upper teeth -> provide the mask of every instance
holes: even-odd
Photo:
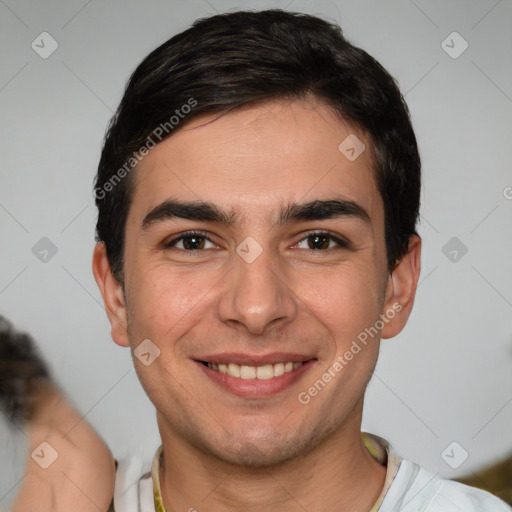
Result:
[[[207,363],[208,367],[230,376],[245,379],[258,379],[265,380],[277,377],[296,369],[302,365],[302,362],[287,362],[285,363],[269,364],[257,367],[253,366],[239,365],[234,363],[222,364]]]

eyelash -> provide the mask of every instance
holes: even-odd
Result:
[[[306,235],[298,241],[295,245],[313,236],[324,236],[335,242],[339,246],[334,248],[324,249],[304,249],[311,252],[327,252],[336,249],[345,248],[350,248],[350,243],[345,240],[326,231],[313,230],[306,233]],[[186,238],[196,237],[200,237],[204,238],[212,243],[215,243],[208,237],[208,233],[203,231],[191,230],[183,233],[177,237],[163,244],[163,249],[169,249],[175,246],[176,243]],[[195,254],[207,250],[205,249],[178,249],[183,252]]]

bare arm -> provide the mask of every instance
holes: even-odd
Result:
[[[78,510],[82,512],[108,511],[112,498],[115,475],[115,462],[107,446],[90,425],[73,406],[62,391],[53,383],[47,366],[39,354],[35,344],[29,335],[15,331],[9,322],[0,316],[0,407],[13,422],[25,430],[28,440],[25,474],[19,492],[11,509],[12,512],[60,512]]]
[[[38,512],[79,510],[85,512],[107,511],[112,500],[115,475],[115,464],[110,450],[89,424],[69,402],[61,392],[51,385],[42,383],[34,393],[35,410],[27,430],[29,436],[26,469],[27,473],[11,512]]]

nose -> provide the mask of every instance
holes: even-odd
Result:
[[[277,256],[273,255],[271,249],[267,248],[253,261],[246,260],[237,253],[233,254],[233,266],[225,278],[225,285],[218,304],[218,315],[220,320],[232,326],[242,327],[252,334],[260,335],[269,329],[281,327],[293,321],[297,314],[298,308],[297,300],[291,288],[291,282],[287,282],[282,263]]]

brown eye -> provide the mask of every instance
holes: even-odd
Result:
[[[204,247],[204,237],[195,235],[194,236],[190,236],[184,237],[182,239],[184,248],[187,250],[192,250],[203,249]]]
[[[321,251],[323,252],[331,249],[344,248],[349,248],[350,246],[349,242],[342,239],[331,234],[327,232],[311,232],[296,245],[300,246],[301,242],[302,243],[307,240],[307,247],[304,247],[305,249],[313,251]]]
[[[312,235],[307,238],[308,240],[308,244],[309,248],[313,250],[322,249],[328,249],[329,247],[329,241],[330,237],[329,236],[321,235]]]
[[[163,246],[166,249],[174,248],[179,250],[188,251],[200,251],[211,247],[205,247],[208,242],[215,247],[215,243],[214,245],[204,233],[190,232],[186,232],[170,241],[165,243]]]

